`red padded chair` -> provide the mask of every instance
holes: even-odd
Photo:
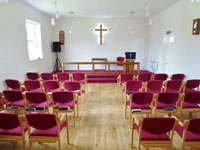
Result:
[[[85,74],[83,73],[73,73],[72,76],[72,81],[82,83],[82,84],[86,83]]]
[[[66,91],[73,92],[75,95],[75,100],[76,98],[75,103],[76,105],[77,103],[77,118],[79,115],[79,101],[78,103],[79,99],[78,101],[78,96],[81,96],[83,94],[85,100],[85,90],[81,88],[81,84],[78,82],[64,82],[64,87]]]
[[[27,149],[26,148],[25,135],[26,130],[27,132],[27,125],[25,121],[24,123],[22,117],[18,117],[18,115],[17,114],[9,113],[0,113],[0,141],[8,142],[21,141],[23,142],[23,150]],[[6,150],[6,147],[5,148]]]
[[[71,81],[69,73],[58,73],[57,76],[58,81],[60,81],[62,83],[66,81]]]
[[[41,73],[41,76],[42,80],[54,80],[54,75],[51,73]]]
[[[200,110],[200,105],[199,107],[200,101],[200,91],[195,91],[197,92],[190,92],[183,95],[181,100],[178,101],[178,109],[181,113],[185,114],[186,113],[190,113],[190,117],[192,117],[192,113],[199,112]]]
[[[26,92],[27,107],[31,108],[42,107],[46,109],[42,109],[42,111],[50,113],[49,112],[49,106],[51,106],[52,102],[45,93],[39,92]],[[36,110],[38,109],[34,110],[30,109],[31,110],[27,109],[26,110],[30,112],[31,111],[37,111],[41,112],[41,110]]]
[[[133,148],[134,130],[136,130],[139,136],[138,139],[138,150],[140,150],[141,146],[141,145],[147,148],[162,148],[173,149],[173,139],[175,126],[176,126],[178,121],[173,118],[161,117],[146,117],[148,118],[144,118],[136,123],[135,123],[137,120],[133,118],[132,130],[132,134],[131,145]]]
[[[196,79],[192,79],[194,80],[187,80],[185,83],[184,87],[183,88],[183,92],[188,93],[189,92],[193,92],[199,90],[200,80]]]
[[[41,84],[39,80],[26,80],[24,81],[25,89],[26,91],[39,92],[43,92]]]
[[[44,91],[48,93],[49,92],[51,92],[62,91],[61,86],[59,82],[60,81],[54,80],[45,80],[47,81],[43,81],[43,83]]]
[[[175,74],[171,75],[171,80],[182,80],[183,81],[185,77],[185,74],[180,74],[182,73],[178,74]]]
[[[53,114],[49,114],[31,113],[27,113],[26,116],[27,121],[28,125],[29,143],[29,150],[33,149],[32,148],[32,144],[33,142],[42,143],[53,143],[58,142],[58,150],[60,150],[60,143],[61,139],[60,132],[62,131],[63,127],[66,127],[67,129],[67,141],[69,145],[69,139],[68,124],[68,120],[66,115],[66,120],[61,121],[57,116]],[[31,131],[31,127],[35,129]]]
[[[159,80],[154,80],[152,81],[148,81],[145,89],[145,92],[149,92],[155,94],[160,94],[158,93],[162,92],[163,81]]]
[[[151,74],[139,74],[138,79],[139,81],[146,82],[151,80]]]
[[[13,110],[17,112],[21,110],[25,110],[26,103],[26,99],[23,96],[21,91],[11,90],[4,90],[3,93],[4,96],[7,101],[6,108],[8,110]]]
[[[120,91],[120,92],[124,90],[122,89],[120,88],[123,87],[126,82],[128,81],[132,81],[134,79],[133,74],[125,73],[124,74],[120,74],[117,79],[118,88]]]
[[[18,90],[23,92],[25,89],[21,87],[22,83],[17,80],[10,79],[6,79],[5,81],[5,85],[7,90],[11,89],[12,90]]]
[[[117,62],[124,62],[124,57],[118,57],[116,58]],[[123,64],[117,64],[117,66],[123,66]]]
[[[125,118],[127,118],[127,106],[131,105],[130,104],[130,95],[134,94],[135,93],[141,92],[142,90],[142,84],[144,84],[140,81],[133,80],[135,81],[129,81],[125,83],[125,86],[124,91],[126,95],[125,111]]]
[[[156,80],[166,81],[168,77],[168,75],[163,73],[159,73],[159,74],[152,75],[154,76],[153,79]]]
[[[200,148],[200,125],[199,127],[200,123],[200,118],[192,118],[190,119],[185,121],[184,124],[178,124],[175,129],[178,134],[182,139],[182,150],[184,150],[186,146],[188,148],[189,146],[191,150],[192,149]]]
[[[61,92],[54,92],[52,93],[53,103],[53,112],[57,114],[58,113],[69,113],[73,112],[74,114],[74,128],[75,126],[75,118],[76,120],[75,116],[76,118],[75,111],[75,104],[76,102],[74,94],[71,92],[63,91]],[[62,110],[61,106],[62,107],[68,107],[68,109],[66,110]]]
[[[172,113],[176,114],[177,112],[177,106],[178,102],[177,104],[179,97],[179,93],[177,92],[178,93],[172,92],[162,92],[164,93],[159,93],[158,97],[155,101],[154,103],[155,111],[155,117],[157,113],[167,113],[170,117]]]
[[[164,83],[165,89],[164,87],[164,92],[180,92],[181,91],[182,81],[183,80],[170,80]]]
[[[26,75],[27,79],[30,80],[39,80],[39,78],[40,78],[38,73],[34,72],[27,72]]]
[[[3,96],[3,94],[4,93],[0,92],[0,107],[3,111],[4,107],[4,103],[5,105],[7,101],[6,100]]]
[[[131,124],[132,113],[133,115],[138,114],[146,114],[146,116],[150,116],[148,115],[152,114],[152,107],[153,95],[152,93],[144,92],[137,92],[139,93],[135,93],[130,97],[131,101],[127,101],[127,105],[130,105],[130,122]]]

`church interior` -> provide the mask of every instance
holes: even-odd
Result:
[[[80,0],[0,0],[0,107],[0,150],[55,150],[140,150],[159,149],[182,150],[200,150],[200,69],[197,69],[200,55],[200,0],[194,0]]]

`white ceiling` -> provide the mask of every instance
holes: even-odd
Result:
[[[132,16],[137,17],[145,17],[145,7],[147,3],[147,0],[56,0],[58,12],[61,17],[79,17],[100,18],[105,18],[124,17],[128,17]],[[29,4],[33,7],[36,8],[50,16],[55,15],[56,10],[55,5],[55,0],[22,0]],[[150,17],[151,16],[153,16],[161,11],[166,8],[180,0],[149,0]],[[130,14],[128,13],[132,11],[136,12],[134,13],[136,14]],[[69,12],[75,12],[74,14],[70,14]]]

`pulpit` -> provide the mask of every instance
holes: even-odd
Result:
[[[126,52],[125,55],[125,62],[128,63],[134,63],[134,62],[136,58],[136,52]],[[126,73],[133,73],[134,69],[134,65],[132,64],[126,64],[126,66],[124,68]]]

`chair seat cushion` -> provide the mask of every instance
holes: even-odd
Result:
[[[34,129],[32,133],[31,132],[31,136],[48,136],[57,137],[58,135],[57,130],[57,126],[54,127],[49,129],[44,130]],[[65,125],[66,125],[66,121],[63,121],[59,123],[60,127],[60,132]]]
[[[3,129],[0,129],[0,135],[7,135],[20,136],[22,135],[21,132],[22,131],[20,126],[12,129],[7,130]],[[23,122],[24,132],[28,131],[27,130],[27,126],[26,122]]]
[[[197,141],[195,142],[199,141],[200,143],[200,135],[198,134],[193,133],[189,131],[187,131],[186,138],[186,140],[184,141],[189,142],[194,142]],[[183,135],[184,128],[180,125],[178,124],[175,129],[178,134],[182,137]]]
[[[46,108],[47,110],[47,102],[45,100],[45,102],[37,104],[36,103],[32,103],[31,106],[32,107],[41,106]],[[52,103],[52,100],[48,100],[49,106],[52,105],[53,101]]]
[[[65,91],[63,89],[57,88],[58,89],[48,90],[46,91],[48,92],[56,92]]]
[[[24,107],[25,106],[24,101],[23,99],[18,101],[12,102],[7,106],[17,106]]]
[[[72,109],[74,108],[74,104],[72,100],[71,102],[65,103],[58,103],[58,101],[54,107],[57,108],[61,107],[62,106],[69,106],[71,110]]]
[[[127,94],[131,94],[129,93],[133,94],[139,92],[139,90],[128,90],[127,88],[126,93]]]
[[[183,104],[183,108],[200,108],[197,104],[195,104],[189,103],[184,101]],[[181,106],[181,100],[179,100],[178,103],[179,106]]]
[[[168,135],[166,134],[152,134],[143,130],[142,131],[141,136],[141,140],[146,141],[169,141],[170,140]],[[134,127],[137,131],[139,134],[139,126],[136,124],[134,124]]]
[[[196,90],[188,88],[186,88],[185,91],[185,93],[195,92]]]
[[[157,102],[157,109],[171,108],[175,108],[174,105],[170,104],[166,104],[159,102]]]
[[[150,109],[150,106],[147,104],[142,105],[134,103],[132,103],[132,109]],[[126,101],[126,105],[130,105],[130,101]]]
[[[154,94],[158,94],[162,91],[161,90],[157,91],[149,89],[147,89],[147,92],[150,93]]]
[[[179,90],[167,88],[166,91],[167,92],[173,92],[177,93]]]

